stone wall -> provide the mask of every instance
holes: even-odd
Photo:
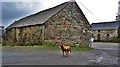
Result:
[[[112,40],[118,36],[118,31],[116,30],[93,30],[93,35],[96,41],[114,41]]]
[[[42,39],[43,39],[42,35],[43,31],[43,27],[45,26],[37,25],[39,26],[33,26],[23,27],[17,28],[13,28],[9,30],[7,30],[6,34],[6,38],[3,40],[7,40],[9,42],[8,45],[10,43],[12,45],[32,45],[41,44]]]
[[[118,29],[118,38],[120,38],[120,26]]]
[[[77,3],[69,3],[68,6],[67,6],[58,13],[48,20],[45,24],[45,38],[46,40],[50,40],[54,42],[54,41],[58,41],[68,45],[74,45],[78,44],[80,46],[89,46],[90,42],[90,28],[91,30],[89,23],[86,19],[82,13],[79,9],[79,7],[75,4]]]

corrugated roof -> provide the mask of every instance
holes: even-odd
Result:
[[[19,27],[33,25],[42,24],[46,21],[51,17],[54,15],[66,6],[67,2],[66,2],[62,4],[52,8],[42,11],[39,12],[35,14],[28,16],[17,21],[16,21],[6,28],[9,29],[7,28]]]
[[[120,26],[120,21],[113,21],[109,22],[106,22],[94,23],[91,24],[93,30],[100,30],[113,29],[118,29]]]

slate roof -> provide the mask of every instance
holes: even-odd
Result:
[[[120,26],[120,21],[113,21],[109,22],[106,22],[94,23],[91,24],[93,30],[103,30],[114,29],[118,29]]]
[[[8,29],[18,27],[30,26],[34,25],[38,25],[39,23],[39,25],[44,23],[57,13],[61,10],[64,9],[65,6],[68,6],[66,5],[72,2],[76,2],[75,0],[70,0],[70,1],[63,3],[52,8],[47,9],[34,14],[23,18],[17,21],[16,21],[10,25],[5,29]],[[78,3],[76,3],[76,4],[77,4]],[[81,9],[80,8],[80,10],[81,10]],[[83,13],[83,15],[84,15],[84,14]],[[86,17],[85,16],[85,18],[86,18]]]
[[[49,9],[41,11],[35,14],[28,16],[17,21],[16,21],[7,27],[7,30],[9,28],[20,27],[32,25],[42,24],[46,21],[51,17],[61,10],[62,9],[67,5],[67,2],[64,3]]]

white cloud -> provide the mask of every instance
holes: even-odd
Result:
[[[0,27],[2,24],[2,11],[0,11]],[[2,3],[0,1],[0,10],[2,10],[2,4],[1,6]]]
[[[2,0],[2,2],[38,2],[43,0]]]
[[[29,3],[21,2],[17,2],[16,5],[17,8],[21,10],[22,9],[27,9],[25,8],[29,9],[34,7],[32,6],[35,5],[31,2]]]
[[[93,15],[89,12],[80,4],[80,6],[87,18],[90,22],[90,23],[97,22],[113,21],[115,20],[116,14],[118,10],[118,2],[119,0],[78,0],[80,1],[91,11],[94,15]],[[77,0],[75,0],[77,1],[79,1]]]
[[[2,2],[41,2],[42,1],[51,3],[54,2],[61,2],[70,1],[68,0],[2,0]]]
[[[44,6],[43,5],[41,2],[16,2],[16,8],[19,10],[26,10],[26,11],[35,13],[43,9]]]

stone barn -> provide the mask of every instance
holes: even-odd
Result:
[[[7,40],[6,42],[10,43],[14,43],[16,45],[37,45],[41,44],[41,45],[45,42],[53,42],[53,43],[57,42],[61,42],[68,45],[72,45],[74,46],[76,45],[84,47],[89,47],[90,41],[90,35],[91,27],[86,17],[85,16],[77,3],[78,2],[73,1],[70,1],[63,3],[52,8],[47,9],[39,12],[35,14],[25,17],[16,21],[6,28],[6,36],[5,40]]]
[[[93,32],[93,36],[95,39],[95,41],[113,41],[115,38],[120,37],[120,21],[113,21],[109,22],[104,22],[96,23],[92,23],[92,26],[91,24]]]

